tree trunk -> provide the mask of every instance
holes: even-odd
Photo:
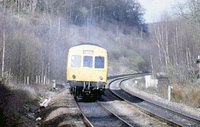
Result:
[[[17,4],[18,14],[18,18],[20,17],[20,13],[19,15],[20,11],[20,4],[19,0],[17,0]]]
[[[2,79],[4,76],[4,70],[5,66],[4,68],[5,58],[5,43],[6,39],[6,35],[5,31],[6,33],[5,28],[6,30],[5,25],[7,24],[4,24],[3,27],[3,41],[2,54],[2,70],[1,68],[2,74],[1,72]],[[5,22],[4,21],[4,23],[5,23]]]

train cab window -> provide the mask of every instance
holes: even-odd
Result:
[[[95,60],[95,68],[104,68],[104,57],[102,57],[98,56],[98,58],[96,55]]]
[[[77,55],[72,55],[71,58],[71,67],[74,68],[80,68],[81,66],[81,56]]]
[[[92,56],[84,56],[83,65],[83,67],[90,68],[92,68],[93,60]]]

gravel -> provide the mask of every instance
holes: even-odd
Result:
[[[111,97],[106,96],[107,94],[104,97],[103,95],[103,100],[107,100],[106,102],[102,102],[107,108],[127,121],[131,124],[135,126],[156,126],[156,127],[160,126],[165,127],[170,126],[158,120],[153,117],[150,116],[143,112],[133,105],[128,103],[127,102],[118,100],[108,101],[110,99],[106,99],[106,97],[109,98]],[[113,82],[111,86],[110,86],[113,91],[118,92],[120,80]]]
[[[46,96],[52,99],[50,103],[46,108],[42,109],[39,115],[42,119],[40,122],[40,126],[73,126],[84,127],[86,126],[80,112],[72,95],[70,94],[69,89],[65,89],[61,91],[52,91],[48,92]],[[100,102],[112,111],[125,119],[129,122],[129,121],[133,123],[137,126],[138,126],[158,127],[169,126],[164,123],[163,123],[156,119],[151,117],[148,115],[142,112],[133,106],[122,101],[118,100],[112,100],[114,101],[110,101]],[[126,89],[135,93],[146,97],[147,98],[153,99],[158,102],[180,109],[184,109],[184,111],[197,117],[200,117],[200,113],[197,109],[180,103],[169,101],[167,99],[157,96],[159,95],[147,93],[138,88],[135,83],[135,80],[129,80],[123,83],[123,84]],[[94,119],[98,117],[102,117],[102,119],[100,123],[98,123],[100,127],[104,122],[106,122],[107,117],[103,111],[96,111],[96,106],[97,105],[92,102],[90,103],[94,106],[88,107],[90,109],[85,109],[88,114],[92,112],[94,113],[94,116],[90,116]],[[117,125],[112,122],[110,122],[112,126],[113,126]],[[88,103],[83,103],[83,105],[88,106]],[[140,81],[140,78],[136,80]]]
[[[73,126],[84,127],[86,126],[84,122],[83,118],[80,111],[77,106],[75,101],[73,97],[70,93],[69,89],[65,89],[61,91],[58,91],[52,95],[56,95],[54,96],[50,95],[48,96],[52,98],[50,103],[46,108],[42,109],[40,115],[42,119],[40,127],[41,126],[62,126]]]
[[[87,103],[81,102],[83,103],[79,103],[79,107],[80,106],[82,111],[89,121],[96,127],[96,126],[98,127],[99,126],[120,127],[124,125],[122,122],[108,112],[100,105],[96,102]]]
[[[135,126],[158,127],[158,126],[163,127],[167,127],[169,126],[165,123],[161,122],[160,121],[155,119],[156,118],[151,117],[148,115],[139,110],[132,105],[127,103],[127,102],[116,100],[115,101],[103,102],[101,102],[104,106],[119,116],[123,119],[127,121],[129,123]]]
[[[138,84],[135,84],[135,79],[131,80],[130,80],[123,82],[123,85],[125,88],[126,89],[133,93],[138,95],[143,96],[146,98],[148,98],[152,100],[152,99],[157,102],[161,104],[166,105],[171,108],[175,108],[174,109],[182,111],[194,116],[200,118],[200,111],[195,108],[191,107],[181,103],[169,101],[166,99],[159,96],[155,94],[151,94],[143,91],[140,89],[139,90]],[[138,81],[142,81],[144,80],[137,79]],[[141,85],[142,82],[140,82]],[[183,110],[184,108],[184,111]]]

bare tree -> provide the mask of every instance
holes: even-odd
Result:
[[[4,0],[3,3],[4,7],[2,17],[3,17],[2,24],[2,28],[3,26],[2,31],[3,29],[2,34],[3,34],[2,37],[2,62],[1,75],[3,81],[4,75],[5,64],[4,66],[5,62],[5,51],[6,37],[6,10],[5,5],[6,7],[6,1]]]
[[[189,79],[190,75],[191,72],[190,72],[193,65],[194,57],[196,53],[195,48],[194,49],[195,42],[192,36],[193,36],[191,31],[193,30],[191,28],[183,19],[179,18],[175,19],[171,19],[166,15],[164,15],[163,21],[153,24],[152,29],[153,27],[152,40],[153,38],[152,43],[157,46],[156,47],[157,54],[155,54],[154,53],[156,62],[159,61],[160,65],[160,71],[164,71],[167,72],[172,82],[184,81],[188,79]],[[155,71],[157,66],[152,66],[154,67]],[[157,64],[154,61],[153,64]],[[158,68],[157,71],[159,70]]]
[[[4,71],[5,65],[4,67],[5,59],[5,50],[6,36],[6,29],[5,31],[6,27],[5,25],[6,25],[4,20],[3,31],[3,35],[2,42],[3,40],[2,49],[2,66],[1,73],[2,71],[1,76],[3,80],[4,76]]]

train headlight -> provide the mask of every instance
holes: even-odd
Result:
[[[72,78],[75,79],[77,77],[74,75],[72,75]]]
[[[98,78],[101,80],[103,80],[103,77],[101,76]]]

